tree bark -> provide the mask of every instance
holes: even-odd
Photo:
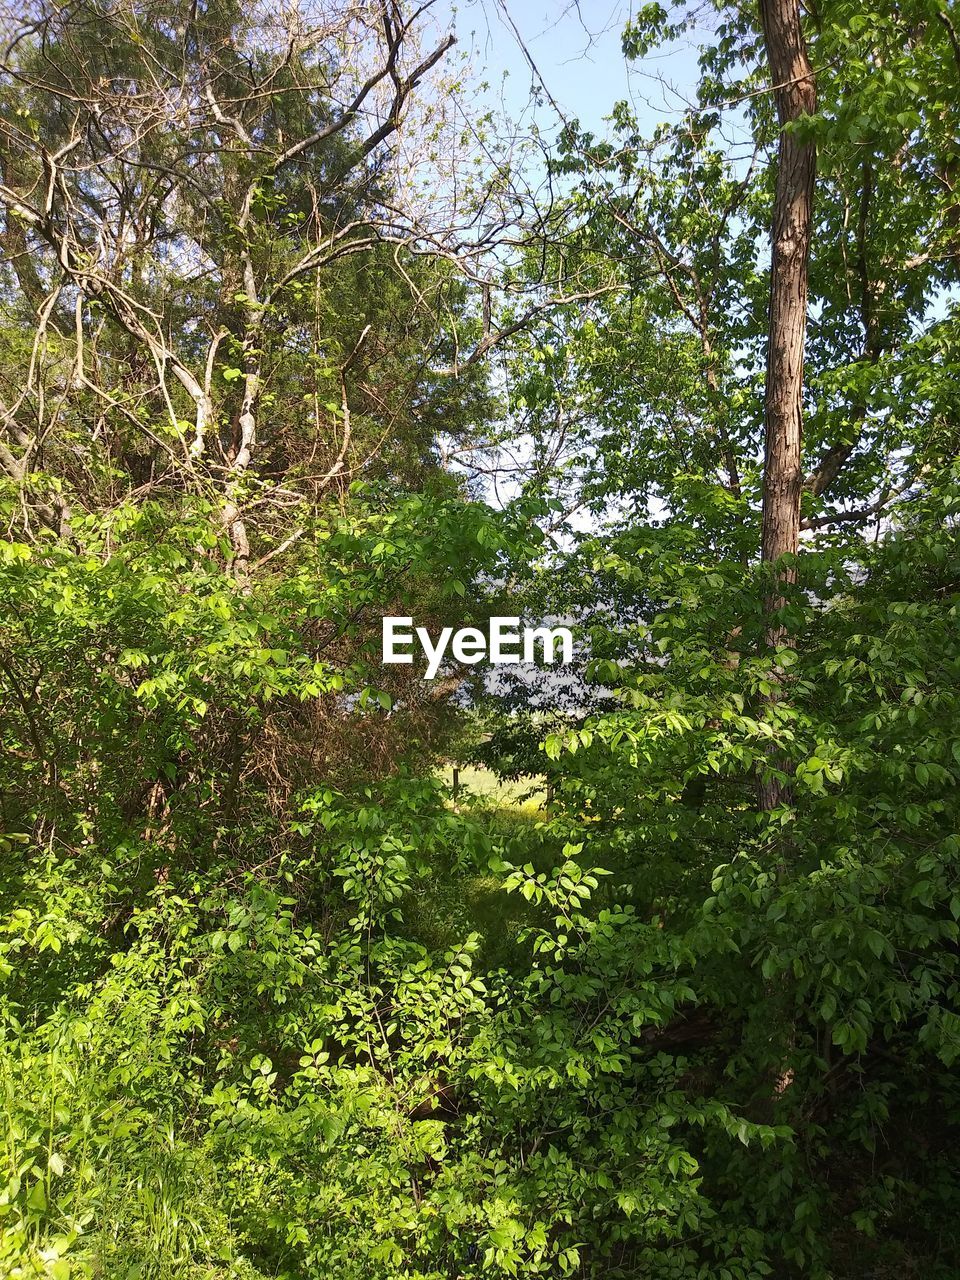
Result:
[[[799,139],[788,126],[816,109],[815,81],[803,35],[799,0],[760,0],[760,15],[779,122],[781,126],[771,236],[771,269],[764,411],[765,447],[762,510],[762,562],[773,565],[785,554],[797,555],[803,478],[801,453],[803,372],[808,283],[808,270],[816,163],[815,142]],[[796,580],[796,570],[793,565],[773,569],[773,584],[765,602],[767,648],[776,649],[792,643],[787,630],[776,615],[784,603],[783,586]],[[788,785],[774,777],[759,781],[760,809],[768,811],[777,807],[788,797]],[[776,690],[769,699],[776,702]]]

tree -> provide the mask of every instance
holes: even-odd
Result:
[[[803,479],[802,460],[803,373],[808,291],[808,263],[813,222],[816,145],[812,137],[797,138],[797,130],[816,110],[815,82],[802,31],[800,5],[789,0],[772,0],[761,5],[761,20],[781,132],[778,154],[771,240],[772,250],[764,409],[764,461],[761,559],[782,572],[779,562],[784,555],[795,561],[798,552]],[[778,778],[760,778],[761,809],[776,810],[785,794]],[[787,639],[786,628],[774,617],[768,630],[767,643],[775,649]],[[786,601],[773,593],[765,607],[774,616]],[[787,581],[795,580],[795,567],[786,571]]]
[[[547,159],[548,207],[532,210],[513,184],[513,135],[488,118],[469,122],[497,162],[475,182],[445,154],[453,90],[427,12],[379,3],[284,8],[80,3],[17,19],[0,90],[0,437],[0,689],[0,1133],[0,1270],[5,1274],[266,1280],[541,1276],[687,1280],[954,1274],[957,1252],[958,1008],[960,612],[956,27],[930,0],[866,11],[846,0],[751,7],[640,7],[623,38],[631,58],[698,31],[701,80],[687,110],[647,138],[628,104],[616,104],[606,140],[567,122]],[[379,616],[389,611],[432,627],[514,613],[573,622],[580,643],[565,679],[421,681],[416,667],[381,667]],[[453,806],[435,768],[462,731],[471,693],[495,731],[482,750],[502,773],[549,776],[548,811]],[[411,186],[410,157],[441,175]]]
[[[51,429],[36,405],[65,390],[62,361],[71,353],[66,385],[99,401],[100,416],[120,420],[153,442],[187,484],[219,487],[234,571],[243,579],[250,571],[250,543],[243,505],[245,479],[255,460],[260,410],[270,387],[267,360],[276,358],[280,319],[303,307],[305,280],[321,285],[324,271],[356,254],[375,255],[378,242],[414,238],[419,230],[394,217],[392,234],[383,224],[381,166],[383,145],[400,126],[411,93],[452,44],[450,37],[420,58],[407,53],[414,39],[414,21],[389,4],[368,15],[290,11],[280,23],[254,20],[235,6],[174,6],[147,30],[135,5],[109,9],[94,4],[65,12],[45,11],[13,40],[6,66],[16,113],[6,126],[3,202],[15,281],[40,313],[25,390],[4,412],[7,429],[28,459],[41,432]],[[344,380],[366,337],[366,329],[341,353],[338,372],[332,350],[321,363],[330,379],[331,426],[341,417],[342,440],[313,486],[316,493],[350,470],[351,421]],[[98,355],[118,347],[134,381],[117,397]],[[370,73],[356,76],[337,49],[352,48]],[[51,329],[61,364],[55,376],[44,358]],[[18,481],[24,460],[10,455],[6,467]]]

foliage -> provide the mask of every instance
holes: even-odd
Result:
[[[717,4],[694,105],[648,139],[627,103],[614,105],[608,140],[568,124],[547,158],[556,201],[483,254],[467,234],[489,209],[470,178],[463,207],[404,188],[399,151],[443,148],[444,85],[418,89],[444,55],[405,6],[324,4],[274,15],[252,5],[43,5],[7,52],[1,89],[0,736],[0,1271],[13,1279],[433,1280],[523,1276],[726,1280],[954,1276],[959,1256],[960,958],[960,472],[957,467],[957,29],[945,6],[921,0],[880,11],[829,0],[805,19],[820,107],[795,126],[816,139],[819,161],[805,401],[803,536],[775,609],[789,643],[770,648],[770,567],[759,563],[774,115],[755,15]],[[574,670],[421,678],[417,668],[380,664],[381,616],[452,626],[498,613],[571,620],[579,636]],[[697,12],[646,4],[630,20],[623,47],[635,59],[692,30]],[[490,796],[454,795],[439,767],[454,758],[524,782]],[[523,462],[511,501],[495,505],[487,484],[507,443]],[[757,786],[775,775],[784,802],[765,810]],[[512,203],[506,162],[488,196]]]

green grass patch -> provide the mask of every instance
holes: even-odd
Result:
[[[542,816],[546,801],[546,788],[535,779],[502,780],[492,771],[480,766],[468,765],[459,767],[459,803],[466,803],[471,799],[487,802],[493,809],[510,810]],[[452,788],[454,781],[454,766],[446,765],[439,771],[444,784]]]

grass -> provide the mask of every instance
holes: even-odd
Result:
[[[500,780],[495,773],[481,766],[459,766],[459,801],[464,804],[468,798],[472,797],[497,810],[513,811],[531,815],[542,816],[546,799],[546,789],[531,778],[507,781]],[[446,765],[440,772],[445,785],[453,787],[453,765]]]

